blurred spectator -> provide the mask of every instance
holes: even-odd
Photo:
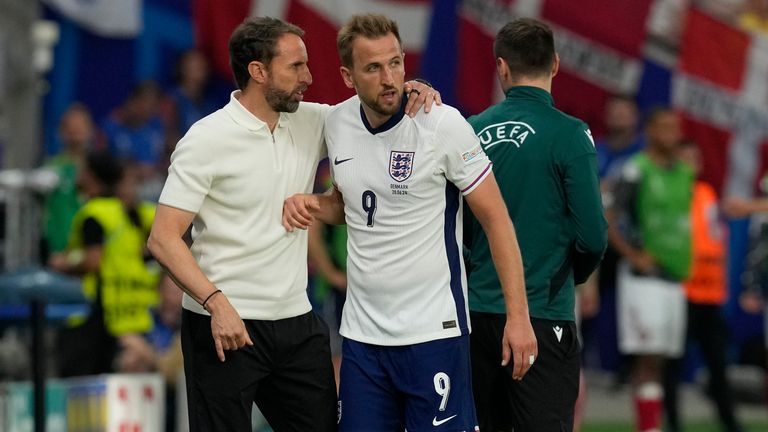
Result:
[[[60,371],[63,376],[75,376],[114,372],[119,369],[116,359],[120,344],[130,344],[135,335],[145,333],[152,329],[153,323],[149,308],[157,303],[157,275],[146,263],[145,245],[154,214],[154,205],[136,202],[137,170],[126,169],[109,153],[102,151],[87,155],[85,166],[79,173],[78,187],[89,199],[74,217],[69,242],[66,251],[52,256],[48,264],[54,270],[83,277],[83,289],[91,304],[90,312],[87,317],[73,317],[68,328],[62,330],[59,341]]]
[[[760,33],[768,35],[768,0],[747,0],[745,10],[738,16],[738,25],[743,29],[750,32]]]
[[[587,281],[576,287],[576,321],[580,340],[583,346],[583,337],[581,329],[582,325],[582,320],[592,318],[599,312],[600,306],[600,297],[598,284],[599,274],[599,269],[594,271]],[[580,432],[583,421],[583,416],[585,409],[588,388],[584,371],[584,366],[582,362],[579,380],[579,391],[574,410],[574,421],[573,432]]]
[[[95,130],[90,111],[83,104],[75,103],[68,108],[62,116],[59,129],[59,136],[62,146],[61,152],[46,162],[45,167],[52,169],[58,174],[59,180],[58,186],[46,196],[44,220],[44,256],[47,260],[48,254],[61,252],[66,248],[72,221],[82,203],[78,193],[76,184],[78,173],[84,162],[86,152],[92,147],[95,134]]]
[[[768,296],[768,197],[768,174],[761,180],[761,189],[763,194],[762,198],[749,199],[734,197],[726,199],[723,206],[724,213],[731,218],[740,218],[751,216],[750,225],[750,243],[747,255],[745,269],[742,275],[743,291],[739,299],[742,309],[751,314],[758,314],[762,312],[765,326],[764,331],[764,345],[765,353],[768,353],[768,304],[766,300]],[[768,394],[768,373],[765,377],[766,394]],[[768,364],[763,364],[764,368],[768,369]]]
[[[737,432],[742,430],[736,420],[731,389],[726,376],[726,354],[728,346],[728,327],[721,308],[727,299],[725,241],[725,227],[719,216],[717,194],[712,186],[698,179],[694,186],[690,220],[692,236],[693,257],[690,275],[684,284],[688,305],[687,335],[700,346],[709,374],[709,395],[715,403],[724,432]],[[668,359],[664,371],[664,386],[665,404],[668,432],[681,432],[678,408],[677,390],[683,365],[682,359]],[[702,163],[700,150],[693,141],[683,141],[680,150],[680,159],[692,166],[697,176],[701,173]]]
[[[128,338],[122,338],[119,355],[117,359],[118,369],[123,372],[159,372],[163,377],[166,384],[166,431],[176,431],[177,386],[179,379],[183,377],[183,361],[180,336],[182,292],[168,274],[164,273],[160,279],[158,286],[160,300],[158,305],[151,309],[154,325],[150,331],[143,335],[132,335]]]
[[[210,72],[208,59],[197,49],[190,49],[182,54],[177,61],[174,73],[175,86],[169,92],[162,105],[162,112],[167,129],[168,148],[166,157],[170,155],[176,143],[196,121],[218,109],[221,104],[210,95],[208,87]]]
[[[643,148],[644,140],[638,129],[639,119],[637,104],[632,97],[620,95],[614,95],[605,103],[604,120],[606,131],[606,135],[595,140],[598,160],[598,168],[601,179],[609,180],[615,179],[620,175],[622,166],[626,161]]]
[[[605,197],[606,193],[620,176],[624,163],[644,148],[645,139],[639,130],[639,116],[637,104],[632,97],[621,95],[615,95],[608,99],[604,108],[604,122],[606,133],[595,141],[598,161],[598,168],[601,181],[601,189]],[[610,243],[598,271],[599,305],[599,313],[596,317],[593,324],[599,337],[591,339],[597,341],[602,368],[617,371],[616,377],[617,383],[624,383],[628,374],[628,359],[620,355],[617,343],[616,288],[616,269],[619,255]],[[585,331],[585,337],[590,338],[590,331]]]
[[[114,110],[112,114],[103,122],[102,127],[108,149],[117,158],[135,163],[139,165],[140,193],[145,199],[156,200],[165,175],[159,171],[165,150],[166,136],[166,130],[159,114],[160,101],[162,95],[160,87],[153,81],[144,81],[137,85],[123,104]],[[153,187],[150,181],[160,184]]]
[[[693,169],[679,160],[678,146],[681,139],[680,121],[676,113],[668,109],[656,109],[649,117],[646,125],[647,147],[626,163],[619,178],[608,197],[606,215],[609,221],[609,240],[622,257],[617,273],[617,290],[619,329],[619,347],[623,353],[636,355],[632,373],[637,431],[660,431],[663,398],[662,377],[662,364],[664,357],[680,357],[684,350],[686,306],[682,282],[688,275],[691,262],[691,237],[689,220],[694,178]]]

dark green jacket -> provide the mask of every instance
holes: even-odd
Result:
[[[469,119],[485,151],[493,163],[493,171],[514,224],[523,259],[529,311],[531,318],[574,321],[574,282],[583,283],[600,262],[607,243],[607,224],[604,217],[599,188],[596,154],[590,131],[585,123],[556,109],[550,94],[541,88],[518,86],[509,90],[504,101]],[[470,213],[465,227],[470,255],[469,298],[471,311],[505,313],[505,307],[499,281],[491,257],[487,238],[479,224]]]

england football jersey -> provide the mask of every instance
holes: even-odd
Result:
[[[331,109],[326,121],[326,137],[332,174],[336,186],[343,196],[348,229],[347,294],[340,331],[343,336],[360,342],[389,346],[415,344],[469,333],[466,278],[461,252],[462,228],[462,194],[470,193],[491,171],[491,165],[472,129],[457,110],[446,105],[434,106],[428,115],[420,111],[414,119],[406,116],[402,110],[380,127],[372,128],[368,123],[358,98],[355,96]]]

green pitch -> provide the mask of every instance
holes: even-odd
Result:
[[[595,423],[587,422],[582,428],[582,432],[634,432],[634,428],[632,424],[627,422],[603,422]],[[721,432],[720,424],[708,422],[691,422],[684,425],[683,432]],[[763,432],[768,431],[768,422],[756,421],[758,422],[744,422],[745,432]]]

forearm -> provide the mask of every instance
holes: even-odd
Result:
[[[148,243],[149,250],[158,262],[167,270],[171,277],[181,289],[201,305],[209,295],[217,289],[204,274],[195,260],[186,244],[180,236],[168,236],[158,235],[153,232],[150,236]]]
[[[338,225],[345,224],[344,207],[343,199],[341,194],[335,187],[331,187],[328,191],[318,196],[319,204],[319,209],[315,215],[317,219],[326,224],[333,225]]]
[[[508,216],[505,214],[496,221],[487,221],[482,224],[487,236],[494,265],[499,278],[505,302],[508,319],[518,319],[529,320],[527,297],[525,288],[524,271],[522,259],[513,225]]]

